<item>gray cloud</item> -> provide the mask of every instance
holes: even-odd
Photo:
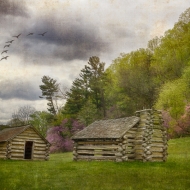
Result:
[[[35,100],[39,99],[39,94],[40,96],[41,92],[38,86],[36,84],[36,86],[30,82],[19,79],[14,79],[16,80],[5,80],[0,82],[0,98],[4,100],[12,99],[14,98],[26,100]]]
[[[90,56],[97,55],[95,56],[100,56],[103,54],[112,54],[113,51],[121,51],[115,47],[123,44],[122,53],[124,48],[127,49],[126,42],[131,47],[134,43],[131,39],[136,39],[137,35],[131,28],[116,22],[117,21],[110,22],[103,24],[99,24],[99,21],[95,19],[95,23],[87,17],[84,17],[84,15],[76,14],[78,16],[74,18],[72,14],[61,14],[50,12],[49,14],[41,15],[37,14],[33,17],[24,18],[20,18],[17,22],[13,21],[15,30],[11,32],[10,38],[14,35],[22,33],[19,39],[15,39],[15,42],[11,45],[9,53],[13,53],[21,58],[23,64],[54,65],[58,65],[70,62],[74,60],[88,60]],[[38,34],[48,31],[43,37]],[[26,35],[32,31],[35,35],[28,36]],[[7,40],[9,38],[6,36]]]
[[[16,0],[18,1],[10,0],[0,0],[0,15],[8,15],[15,16],[28,17],[27,8],[26,8],[24,0]]]
[[[71,61],[76,59],[81,60],[87,60],[90,56],[99,54],[102,52],[109,51],[110,45],[107,40],[102,38],[101,34],[98,28],[89,22],[82,20],[79,22],[75,22],[71,21],[61,26],[61,20],[54,22],[54,19],[50,17],[40,20],[34,20],[34,26],[29,26],[26,22],[26,25],[16,33],[22,33],[19,39],[19,46],[12,46],[16,48],[12,48],[13,53],[18,54],[23,57],[25,61],[29,61],[33,59],[38,60],[42,59],[46,59],[46,64],[51,64],[54,59],[59,59],[63,61]],[[44,36],[38,34],[48,31]],[[31,32],[35,33],[30,36],[26,35]]]

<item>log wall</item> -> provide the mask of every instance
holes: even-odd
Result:
[[[0,159],[6,159],[7,146],[7,142],[1,142],[0,145]]]
[[[136,112],[136,116],[140,117],[140,121],[138,129],[139,134],[137,132],[136,140],[138,136],[139,135],[141,135],[141,139],[142,143],[139,148],[135,147],[136,160],[147,161],[166,161],[167,157],[167,133],[166,128],[163,127],[163,122],[162,115],[160,111],[156,110],[148,109],[150,110],[144,110]]]
[[[82,139],[84,140],[79,140],[74,142],[73,155],[73,160],[116,160],[116,155],[118,152],[119,142],[118,142],[115,140],[106,140],[100,139],[90,140]]]
[[[123,150],[123,157],[122,161],[134,161],[135,157],[135,146],[136,140],[137,126],[135,126],[129,130],[123,137],[122,145],[125,145],[121,147],[125,148]]]
[[[25,131],[18,135],[14,138],[11,141],[7,142],[6,159],[21,160],[25,159],[24,158],[25,150],[25,145],[26,141],[31,141],[33,142],[32,153],[32,160],[48,160],[49,158],[49,149],[50,145],[43,140],[32,128],[27,128]]]

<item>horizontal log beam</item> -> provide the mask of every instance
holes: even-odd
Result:
[[[17,153],[11,153],[11,157],[16,157],[23,158],[24,157],[24,153],[19,153],[21,154]]]
[[[4,144],[0,144],[0,148],[6,147],[8,145]]]
[[[17,136],[17,137],[21,138],[19,137],[26,138],[24,137],[36,138],[40,139],[42,138],[38,135],[36,134],[24,133],[26,134],[21,134]]]
[[[33,158],[45,159],[46,157],[46,155],[39,155],[33,154]]]
[[[84,149],[93,150],[111,150],[116,149],[119,147],[117,146],[113,146],[115,145],[111,146],[78,146],[77,149],[80,150],[86,150]]]
[[[11,150],[11,154],[18,153],[22,154],[23,156],[24,152],[24,149],[20,150],[14,149],[15,150]]]
[[[152,146],[150,150],[153,152],[163,152],[164,150],[164,148],[162,147],[155,147],[153,148]]]
[[[77,159],[79,159],[86,160],[84,159],[89,160],[115,160],[116,158],[116,156],[78,156]]]
[[[163,158],[164,157],[163,153],[152,153],[152,158]]]
[[[16,157],[12,157],[9,159],[14,160],[24,160],[24,158]]]
[[[0,156],[5,156],[6,154],[6,152],[0,152]]]
[[[26,147],[22,145],[23,146],[17,145],[18,146],[13,145],[9,148],[14,149],[18,150],[17,149],[22,150]]]
[[[41,151],[45,151],[49,149],[47,146],[47,148],[45,147],[34,146],[34,150]]]
[[[78,149],[77,154],[81,155],[79,154],[87,154],[100,155],[115,155],[116,151],[112,152],[113,151],[91,151],[79,150]]]
[[[44,144],[42,144],[36,143],[35,142],[34,147],[47,147],[47,144],[42,143]]]
[[[17,144],[21,145],[24,145],[26,143],[23,141],[12,141],[11,145],[12,144],[13,145],[19,145]]]
[[[43,141],[39,136],[35,137],[30,136],[26,135],[21,135],[14,138],[15,142],[17,140],[18,141],[20,139],[25,139],[23,140],[30,139],[35,140],[39,140]]]
[[[116,145],[119,143],[115,141],[78,141],[77,144],[80,145],[84,145],[82,144],[87,145],[92,145],[90,144],[95,145],[97,144],[98,145],[108,145],[106,144],[110,145],[114,144],[112,145]]]
[[[33,153],[33,155],[45,155],[46,153],[46,151],[38,151],[34,150]]]
[[[7,147],[2,147],[4,148],[0,148],[0,153],[6,151],[7,149]]]

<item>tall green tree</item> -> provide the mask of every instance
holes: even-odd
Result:
[[[73,82],[72,86],[69,91],[66,92],[66,103],[63,109],[63,113],[69,116],[69,117],[73,117],[75,118],[77,114],[88,99],[89,94],[89,90],[86,85],[84,80],[82,79],[84,78],[76,78]]]
[[[94,57],[90,57],[88,64],[89,66],[89,70],[91,74],[91,77],[89,82],[91,91],[91,95],[92,101],[96,106],[97,108],[100,112],[103,117],[106,117],[105,97],[104,92],[104,83],[105,85],[104,71],[105,63],[101,62],[100,61],[99,57],[93,56]]]
[[[133,114],[133,111],[140,109],[147,108],[151,108],[154,103],[156,95],[156,89],[157,85],[154,79],[154,71],[151,67],[152,59],[152,53],[147,49],[141,49],[127,54],[123,54],[113,62],[112,66],[109,69],[109,74],[113,79],[109,85],[105,88],[109,87],[110,92],[106,91],[109,95],[112,94],[116,101],[113,100],[113,106],[120,108],[120,111],[124,112],[128,115],[129,114]],[[116,97],[115,99],[114,94],[117,94]]]
[[[102,114],[100,115],[105,115],[104,93],[103,84],[104,66],[105,64],[101,62],[99,58],[95,56],[92,57],[90,57],[88,64],[89,65],[85,65],[84,69],[82,69],[80,75],[79,73],[79,77],[74,80],[72,85],[70,89],[66,94],[66,100],[67,98],[66,104],[65,104],[63,113],[69,115],[73,117],[77,117],[77,115],[82,108],[86,103],[90,99],[95,106],[96,106],[97,110],[101,112]]]
[[[59,90],[59,85],[55,79],[51,78],[48,76],[43,76],[42,81],[42,83],[44,84],[40,85],[40,88],[42,92],[42,96],[38,96],[41,98],[45,97],[48,102],[47,104],[48,106],[48,108],[47,108],[49,112],[55,115],[56,115],[57,109],[55,101],[57,100],[57,99],[56,95],[57,97]]]

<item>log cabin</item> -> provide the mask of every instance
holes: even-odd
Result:
[[[47,160],[49,159],[49,155],[50,143],[33,127],[29,125],[25,126],[17,127],[6,127],[0,128],[0,158],[4,159],[21,160]]]
[[[72,138],[74,142],[73,155],[73,160],[110,160],[118,162],[127,161],[133,161],[137,160],[145,162],[148,161],[152,162],[157,161],[159,162],[166,161],[167,157],[167,131],[165,127],[163,127],[163,122],[161,112],[157,110],[148,109],[135,112],[135,116],[122,118],[96,121],[73,136]]]

